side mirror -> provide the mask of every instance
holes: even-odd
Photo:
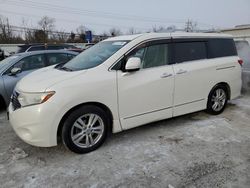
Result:
[[[137,57],[133,57],[129,58],[127,62],[125,67],[125,71],[130,72],[134,71],[138,71],[140,69],[141,65],[141,59]]]
[[[22,72],[21,69],[22,68],[13,68],[12,70],[11,68],[10,75],[11,76],[13,76],[18,74]]]

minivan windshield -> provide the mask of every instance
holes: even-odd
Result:
[[[95,67],[103,63],[104,62],[115,53],[120,49],[126,45],[129,41],[103,41],[105,42],[101,42],[86,50],[77,56],[60,68],[60,69],[70,71],[75,71],[87,69]]]

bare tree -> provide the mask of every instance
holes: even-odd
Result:
[[[23,18],[22,21],[22,25],[24,26],[23,31],[23,33],[26,43],[30,43],[35,42],[35,33],[34,29],[31,29],[29,23],[28,25],[28,20],[27,20]]]
[[[47,17],[49,16],[45,16],[41,18],[42,19],[38,21],[38,25],[41,27],[39,28],[46,32],[47,31],[52,31],[55,27],[55,19],[53,18]]]
[[[168,32],[175,32],[176,30],[176,26],[174,25],[170,25],[172,26],[168,26],[166,30]]]
[[[128,34],[136,34],[137,33],[135,28],[133,27],[129,28],[129,29],[127,33]]]
[[[73,42],[75,40],[75,36],[76,36],[74,32],[72,31],[70,35],[70,38]]]
[[[77,36],[78,36],[75,40],[75,42],[78,42],[83,43],[81,42],[85,43],[86,41],[86,34],[87,28],[85,26],[81,25],[76,29]]]
[[[69,33],[68,35],[65,31],[61,30],[63,31],[57,31],[53,32],[52,36],[50,40],[50,41],[63,43],[66,42],[69,37]]]
[[[47,42],[48,38],[48,33],[52,31],[55,27],[55,19],[53,18],[47,17],[49,16],[45,16],[41,18],[42,19],[38,21],[38,25],[41,30],[43,30],[44,34],[43,39],[44,37],[44,42]]]
[[[11,43],[11,41],[14,35],[11,27],[9,23],[9,22],[8,18],[2,17],[0,17],[0,41],[6,43]]]
[[[122,31],[121,33],[120,29],[116,28],[111,28],[110,31],[109,31],[111,36],[117,36],[122,35]]]
[[[81,25],[76,29],[77,34],[81,35],[79,34],[85,34],[85,33],[87,29],[85,26]]]
[[[153,32],[161,32],[166,31],[166,28],[162,26],[158,26],[157,28],[157,26],[153,26],[152,29]]]

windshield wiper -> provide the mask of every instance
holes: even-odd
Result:
[[[58,64],[53,68],[59,69],[67,63],[60,63]]]
[[[73,70],[69,68],[62,66],[64,67],[57,68],[60,70],[69,71],[69,72],[73,71]]]

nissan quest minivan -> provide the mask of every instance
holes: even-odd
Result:
[[[30,74],[18,83],[12,96],[9,108],[9,116],[10,122],[16,133],[20,138],[31,145],[45,147],[56,146],[60,138],[67,148],[76,153],[85,153],[95,150],[103,143],[109,132],[115,133],[152,122],[197,111],[205,110],[212,114],[220,114],[225,108],[228,100],[234,99],[240,95],[241,87],[241,66],[242,62],[237,55],[235,44],[231,36],[218,34],[180,33],[148,33],[138,35],[114,37],[99,43],[79,55],[61,67],[53,66],[42,69]]]

